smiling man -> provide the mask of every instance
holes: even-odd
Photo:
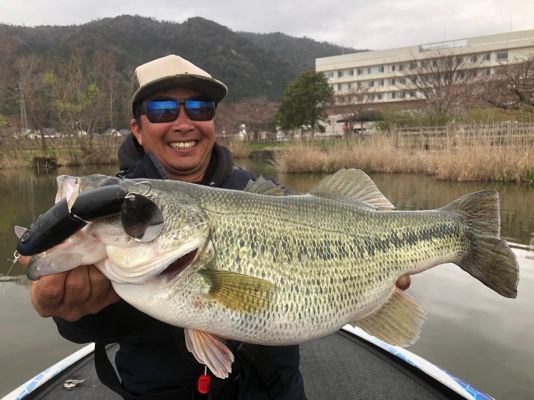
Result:
[[[93,266],[81,266],[69,272],[45,276],[32,284],[32,304],[42,316],[53,316],[60,332],[66,338],[77,343],[96,342],[95,362],[99,376],[104,383],[127,399],[142,399],[146,400],[207,398],[216,399],[305,399],[302,377],[299,371],[299,346],[270,347],[231,342],[226,343],[236,356],[230,377],[224,380],[212,377],[213,382],[207,393],[196,383],[205,371],[186,348],[183,329],[171,326],[150,317],[119,299],[107,279]],[[230,189],[242,190],[254,176],[233,164],[231,153],[224,147],[216,143],[214,120],[217,104],[226,96],[226,86],[201,69],[179,56],[170,55],[141,65],[136,70],[136,79],[139,86],[132,100],[131,134],[119,148],[120,175],[129,178],[172,179]],[[120,378],[119,382],[106,355],[104,344],[118,342],[120,346],[115,359]],[[403,278],[397,284],[406,287],[410,282]]]
[[[299,369],[299,346],[270,347],[228,342],[236,357],[231,377],[224,380],[212,377],[213,382],[207,393],[197,383],[205,370],[186,349],[183,329],[171,326],[151,318],[119,299],[107,279],[93,266],[81,266],[69,272],[43,277],[34,283],[32,289],[32,303],[41,316],[53,316],[60,332],[66,338],[77,343],[96,342],[95,361],[98,375],[105,384],[125,398],[150,400],[211,398],[218,399],[305,399],[303,384]],[[177,55],[170,55],[139,66],[134,73],[139,86],[132,99],[131,134],[119,148],[120,176],[131,178],[172,179],[230,189],[242,190],[254,175],[233,165],[231,153],[226,148],[215,143],[215,131],[214,118],[217,105],[227,94],[226,86],[195,65]],[[120,346],[116,356],[116,365],[120,378],[119,382],[106,355],[104,344],[118,342]]]

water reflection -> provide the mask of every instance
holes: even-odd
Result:
[[[527,252],[520,253],[521,275],[518,300],[503,299],[452,265],[441,266],[415,277],[410,292],[427,312],[428,318],[419,341],[411,350],[434,362],[497,398],[534,399],[534,349],[531,344],[534,325],[534,261],[526,258]],[[0,278],[0,323],[3,328],[0,338],[0,365],[11,365],[0,376],[0,396],[78,347],[61,339],[52,321],[38,317],[29,301],[30,284],[24,276],[24,270],[17,263],[10,276]],[[400,209],[432,209],[442,206],[466,193],[484,189],[497,189],[501,196],[502,235],[527,246],[534,231],[534,187],[488,183],[465,183],[439,182],[425,176],[376,174],[371,177],[388,198]],[[13,225],[27,226],[53,203],[56,189],[55,175],[35,175],[28,171],[0,172],[0,186],[3,212],[0,217],[0,274],[5,274],[12,264],[6,260],[12,257],[17,241],[13,231]],[[324,176],[319,174],[283,175],[277,177],[285,185],[298,192],[307,192]],[[259,162],[240,163],[260,175],[277,176],[276,169],[270,164]],[[94,168],[80,169],[59,169],[58,174],[82,175],[95,172]],[[115,167],[99,168],[99,173],[114,174]]]

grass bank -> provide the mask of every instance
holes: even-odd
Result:
[[[440,143],[419,137],[408,140],[392,135],[377,134],[357,140],[340,140],[319,144],[315,142],[295,143],[285,150],[277,152],[276,160],[280,171],[288,173],[334,172],[341,168],[359,168],[369,172],[404,173],[424,173],[443,180],[464,181],[489,181],[534,183],[534,138],[504,139],[496,140],[486,135],[453,138]]]
[[[56,161],[58,166],[104,165],[117,163],[117,150],[123,139],[119,137],[105,137],[101,136],[89,137],[72,137],[50,138],[46,138],[46,149],[42,148],[40,139],[32,139],[16,137],[7,137],[5,136],[0,138],[0,169],[26,168],[32,166],[36,158],[50,158]]]

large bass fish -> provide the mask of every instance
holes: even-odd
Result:
[[[396,211],[364,172],[357,170],[341,170],[323,181],[307,195],[277,195],[278,189],[262,179],[249,186],[247,191],[232,191],[173,181],[151,180],[121,180],[100,175],[58,178],[60,200],[45,219],[41,216],[21,238],[18,249],[21,254],[36,254],[28,270],[31,279],[93,263],[110,279],[118,295],[140,310],[164,322],[185,328],[188,349],[218,377],[227,377],[231,369],[233,355],[224,343],[225,339],[268,345],[294,344],[327,335],[351,323],[392,344],[406,346],[417,340],[424,317],[423,309],[409,296],[394,286],[400,275],[417,273],[443,263],[454,263],[502,296],[515,298],[518,280],[518,266],[514,255],[500,235],[499,199],[496,191],[483,191],[466,195],[442,208],[428,211]],[[52,221],[58,213],[69,221]]]

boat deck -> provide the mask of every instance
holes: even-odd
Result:
[[[363,400],[378,399],[412,400],[435,399],[462,399],[464,398],[432,378],[387,352],[360,338],[343,331],[340,331],[327,337],[301,344],[301,368],[308,400],[359,399]],[[94,370],[93,355],[90,354],[60,374],[57,378],[45,384],[24,399],[77,399],[121,400],[119,396],[100,383]],[[62,386],[67,379],[81,379],[85,381],[71,390],[67,390]],[[112,361],[117,347],[112,345],[108,350]]]

